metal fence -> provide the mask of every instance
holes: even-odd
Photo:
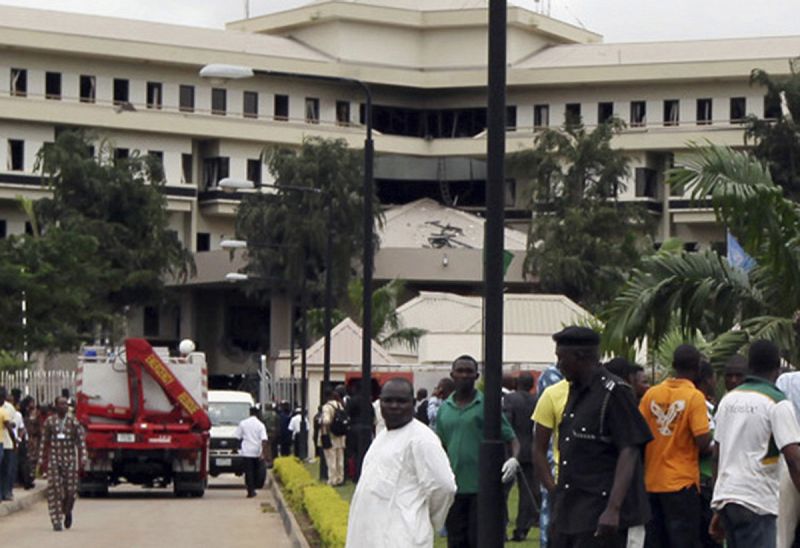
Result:
[[[57,396],[61,394],[62,389],[67,388],[73,397],[75,393],[75,372],[59,370],[47,371],[36,371],[23,370],[14,372],[0,371],[0,386],[5,386],[9,392],[18,387],[22,392],[23,397],[30,395],[40,404],[52,404]]]
[[[301,379],[295,378],[281,378],[272,381],[271,392],[270,397],[271,401],[287,401],[291,403],[292,407],[298,407],[299,405],[301,385]]]

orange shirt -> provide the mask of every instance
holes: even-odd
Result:
[[[654,439],[645,448],[645,485],[648,492],[658,493],[675,492],[693,485],[699,486],[699,452],[694,438],[709,432],[709,423],[704,396],[689,379],[670,378],[647,391],[640,403],[639,409],[651,429]]]

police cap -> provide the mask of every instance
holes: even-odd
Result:
[[[566,347],[597,347],[600,343],[600,335],[595,331],[587,327],[575,326],[570,326],[557,333],[552,336],[557,346]]]

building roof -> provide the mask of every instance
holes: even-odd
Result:
[[[385,224],[378,230],[382,248],[442,248],[483,249],[485,219],[478,216],[455,208],[444,206],[429,198],[424,198],[407,204],[389,209],[385,214]],[[505,249],[512,251],[521,251],[526,249],[527,235],[519,231],[506,228],[505,233]]]
[[[68,35],[109,39],[117,41],[139,42],[192,49],[216,50],[222,52],[275,56],[314,61],[329,61],[330,58],[311,48],[284,37],[238,31],[195,27],[119,18],[7,6],[0,6],[0,29],[26,30]]]
[[[356,366],[362,364],[362,328],[349,318],[345,318],[331,330],[331,365],[336,366]],[[372,363],[376,365],[391,365],[398,362],[380,344],[372,340]],[[323,365],[325,337],[322,337],[307,350],[306,360],[309,365]],[[300,358],[296,357],[295,364],[300,363]]]
[[[418,11],[443,11],[469,9],[481,9],[487,7],[488,0],[338,0],[340,2],[409,10]],[[331,0],[313,0],[315,4],[327,3]]]
[[[478,333],[482,331],[483,302],[481,296],[464,296],[442,292],[423,292],[397,309],[398,313],[405,327],[423,328],[430,333]],[[551,335],[569,324],[590,316],[590,313],[563,295],[545,294],[504,294],[504,334]]]
[[[784,58],[788,59],[796,57],[800,51],[800,36],[789,36],[785,37],[767,37],[686,41],[557,45],[546,48],[515,64],[513,68],[528,69],[593,67],[615,65],[619,66],[649,64],[751,60]]]

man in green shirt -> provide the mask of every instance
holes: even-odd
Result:
[[[479,451],[483,438],[484,409],[482,393],[474,387],[479,375],[477,361],[469,355],[459,356],[453,363],[450,374],[455,384],[455,391],[441,406],[437,414],[436,431],[446,450],[455,476],[458,490],[446,521],[449,548],[477,548],[477,499],[479,480]],[[509,421],[502,416],[502,436],[508,445],[511,456],[504,464],[500,472],[504,482],[512,481],[520,467],[518,461],[519,445]]]

